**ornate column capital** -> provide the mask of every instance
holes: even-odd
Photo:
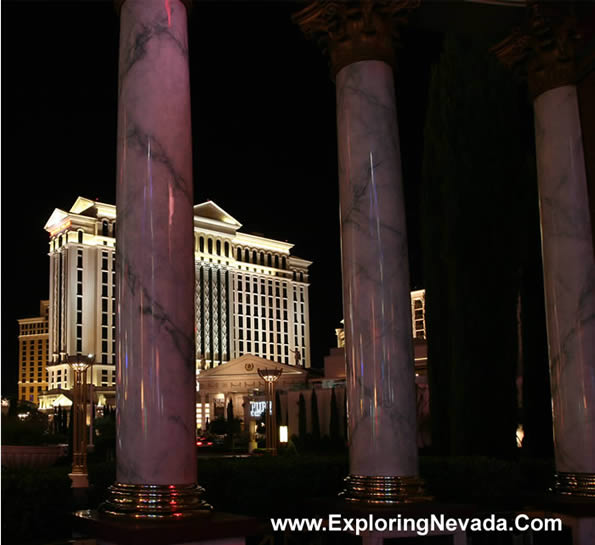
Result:
[[[362,60],[382,60],[394,68],[395,62],[395,55],[394,51],[398,34],[398,26],[406,21],[409,12],[418,7],[421,0],[362,0],[353,3],[337,0],[317,0],[292,16],[293,20],[307,37],[317,43],[330,58],[331,72],[333,77],[345,66]]]
[[[574,83],[576,79],[576,68],[575,55],[577,43],[580,37],[577,28],[577,21],[570,3],[531,1],[527,5],[528,14],[527,23],[521,28],[514,29],[511,35],[491,49],[503,64],[515,70],[521,70],[528,76],[529,95],[534,98],[547,91],[565,85]]]

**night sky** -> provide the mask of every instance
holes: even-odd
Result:
[[[195,203],[211,199],[242,223],[244,231],[294,243],[293,253],[314,262],[310,270],[310,316],[313,366],[320,366],[335,341],[334,329],[342,319],[335,102],[335,87],[329,76],[327,58],[301,35],[290,16],[304,4],[195,1],[189,25]],[[48,234],[42,229],[54,208],[70,209],[78,195],[115,204],[118,20],[112,1],[80,2],[2,2],[3,75],[2,102],[2,395],[16,393],[18,318],[38,315],[40,299],[49,298]],[[412,289],[422,287],[419,239],[419,193],[426,103],[431,64],[438,59],[442,36],[438,33],[407,30],[403,34],[396,83],[409,238]]]

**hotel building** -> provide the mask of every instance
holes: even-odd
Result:
[[[43,299],[40,303],[40,315],[37,317],[18,319],[19,330],[18,343],[18,400],[32,402],[37,404],[39,396],[48,386],[46,368],[48,357],[48,319],[49,301]]]
[[[194,206],[196,358],[197,373],[249,354],[287,365],[310,367],[309,311],[308,304],[308,269],[312,262],[291,255],[292,244],[241,232],[241,224],[212,201]],[[88,378],[99,392],[105,392],[97,403],[110,402],[115,384],[115,256],[116,206],[79,197],[69,211],[55,209],[44,228],[49,232],[50,277],[48,391],[43,397],[43,408],[50,409],[63,391],[71,388],[73,377],[65,358],[67,354],[95,354],[95,361]]]

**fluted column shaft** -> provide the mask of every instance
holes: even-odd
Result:
[[[121,24],[119,68],[117,205],[118,219],[117,242],[118,308],[117,339],[117,482],[127,484],[176,485],[196,483],[195,426],[195,362],[193,332],[194,267],[193,262],[193,195],[186,7],[180,0],[126,0],[121,7]]]

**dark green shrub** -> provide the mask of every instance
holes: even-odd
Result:
[[[73,504],[71,481],[68,475],[71,466],[58,466],[50,468],[2,468],[2,538],[5,543],[21,543],[42,538],[48,541],[58,538],[71,536],[70,520]]]

